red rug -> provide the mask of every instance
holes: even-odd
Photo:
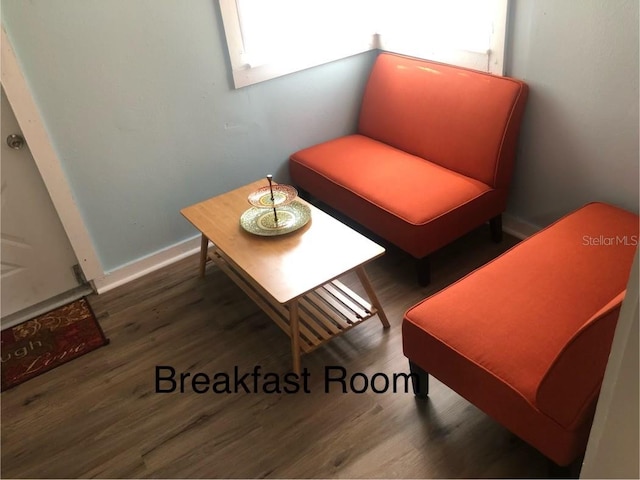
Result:
[[[107,344],[108,340],[101,329],[87,300],[83,298],[15,326],[1,331],[1,391],[4,391],[45,372]]]

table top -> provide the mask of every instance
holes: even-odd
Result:
[[[250,193],[265,185],[267,180],[261,180],[182,209],[181,213],[226,256],[279,302],[284,304],[382,255],[384,248],[322,211],[301,199],[296,200],[308,205],[311,211],[311,220],[300,229],[287,234],[275,236],[258,236],[245,231],[240,224],[240,218],[243,212],[251,207],[247,199]]]

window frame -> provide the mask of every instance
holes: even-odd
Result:
[[[489,48],[486,52],[477,52],[455,49],[436,52],[419,48],[378,33],[376,25],[371,26],[372,33],[356,40],[349,38],[337,48],[311,52],[303,58],[298,58],[253,65],[248,62],[244,44],[238,4],[236,0],[219,0],[234,85],[236,89],[358,54],[373,50],[389,51],[401,54],[459,65],[498,75],[504,75],[505,47],[510,0],[496,0],[496,10],[493,20],[493,31]],[[370,2],[374,10],[381,0]]]

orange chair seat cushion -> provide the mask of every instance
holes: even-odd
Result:
[[[310,192],[317,198],[417,258],[422,258],[498,214],[504,209],[505,191],[492,189],[482,183],[367,137],[357,134],[336,139],[300,151],[290,156],[290,171],[298,186]]]
[[[488,186],[480,182],[365,136],[354,134],[323,143],[300,151],[291,157],[294,162],[303,163],[305,167],[376,205],[381,209],[390,213],[413,225],[423,225],[480,196],[490,190]]]

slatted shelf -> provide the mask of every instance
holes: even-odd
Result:
[[[304,295],[298,299],[298,307],[300,346],[302,352],[308,353],[336,336],[341,334],[377,314],[376,309],[368,302],[359,296],[338,280],[334,280]],[[288,307],[278,302],[258,284],[240,273],[239,269],[230,261],[222,257],[215,247],[209,250],[208,257],[222,270],[290,337],[291,331]]]

